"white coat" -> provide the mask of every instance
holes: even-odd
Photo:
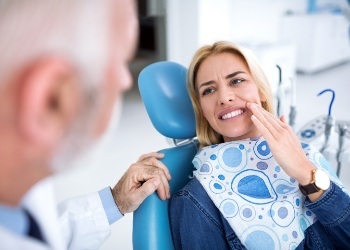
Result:
[[[16,235],[0,225],[0,249],[3,250],[42,250],[51,249],[55,250],[78,249],[98,249],[110,234],[110,227],[98,193],[94,193],[70,199],[62,203],[57,207],[54,196],[51,180],[47,179],[34,186],[28,193],[23,201],[23,206],[29,210],[39,225],[46,243],[42,243],[29,237]]]

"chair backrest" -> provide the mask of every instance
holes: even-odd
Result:
[[[161,150],[166,156],[161,160],[168,168],[171,174],[172,178],[170,182],[170,191],[173,195],[189,182],[193,169],[192,160],[197,152],[197,144],[194,139],[196,134],[195,129],[195,117],[192,105],[186,89],[186,79],[187,69],[181,65],[173,62],[162,61],[152,64],[143,69],[140,74],[138,80],[138,85],[141,96],[148,114],[153,124],[157,131],[166,137],[183,141],[177,146]],[[152,250],[174,249],[169,221],[168,209],[169,201],[164,201],[160,200],[157,194],[151,194],[140,206],[134,213],[133,218],[133,250],[143,250],[147,249]],[[186,143],[185,139],[189,139]]]

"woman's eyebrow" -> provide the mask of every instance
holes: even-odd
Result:
[[[202,87],[210,85],[214,83],[214,82],[212,79],[211,81],[205,82],[201,84],[198,86],[198,90]]]
[[[237,71],[235,72],[234,72],[226,76],[225,79],[229,79],[235,77],[237,75],[242,73],[245,74],[245,72],[243,71]],[[210,81],[202,83],[198,86],[198,90],[203,87],[206,86],[213,84],[214,82],[215,81],[211,80]]]
[[[242,73],[245,74],[245,72],[243,71],[237,71],[235,72],[234,72],[226,76],[225,79],[229,79],[235,77],[237,75]]]

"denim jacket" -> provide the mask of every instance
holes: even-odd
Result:
[[[172,197],[170,204],[170,220],[173,240],[176,249],[189,249],[193,250],[198,249],[246,249],[221,213],[214,204],[202,186],[196,178],[193,178],[185,187]],[[305,231],[305,238],[296,249],[350,249],[350,196],[342,191],[336,184],[332,183],[329,189],[318,201],[312,203],[307,197],[304,205],[316,214],[318,220]]]

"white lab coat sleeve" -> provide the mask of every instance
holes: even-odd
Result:
[[[98,192],[94,193],[73,198],[72,198],[62,202],[58,205],[59,221],[64,238],[67,245],[67,249],[73,250],[78,249],[98,249],[109,236],[111,232],[110,226]]]

